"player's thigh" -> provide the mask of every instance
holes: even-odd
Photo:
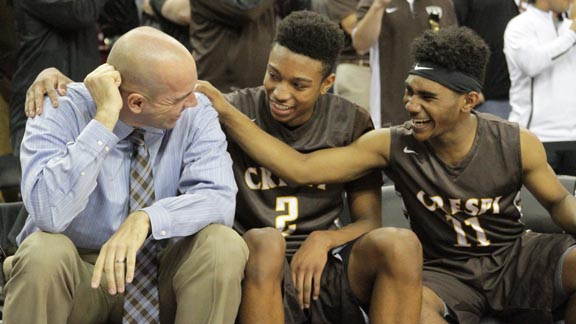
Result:
[[[432,267],[425,267],[423,275],[423,282],[424,286],[422,315],[427,313],[437,315],[443,318],[450,318],[461,323],[471,324],[478,323],[486,308],[486,300],[481,293],[472,287],[460,281],[456,277],[445,270],[438,270]]]
[[[572,295],[576,290],[576,248],[573,246],[568,250],[562,265],[562,283],[564,290],[567,295]]]

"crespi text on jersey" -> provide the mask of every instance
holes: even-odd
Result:
[[[263,167],[248,167],[244,173],[244,180],[248,188],[255,190],[268,190],[280,187],[289,186],[286,182],[275,175],[270,171]],[[326,184],[320,184],[318,185],[314,185],[317,189],[322,190],[326,190]]]
[[[419,191],[417,194],[417,198],[429,211],[435,211],[438,209],[442,210],[449,215],[454,215],[461,212],[474,216],[482,215],[487,213],[498,214],[500,213],[500,208],[499,203],[502,197],[500,196],[493,198],[469,198],[465,200],[461,199],[446,198],[439,196],[429,196],[423,191]]]

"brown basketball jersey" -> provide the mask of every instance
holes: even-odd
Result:
[[[464,259],[473,256],[485,255],[511,243],[523,232],[524,227],[520,220],[520,212],[515,203],[518,192],[522,184],[520,141],[520,131],[517,125],[500,119],[491,115],[478,113],[478,126],[472,149],[456,167],[449,166],[436,156],[428,143],[415,140],[407,127],[397,126],[392,128],[391,153],[390,164],[387,172],[396,185],[396,189],[402,196],[411,225],[421,242],[426,260],[439,258]]]
[[[248,157],[236,143],[229,139],[229,151],[234,162],[234,172],[238,186],[237,205],[235,219],[235,228],[241,233],[253,228],[274,227],[281,231],[287,237],[289,254],[293,252],[311,231],[332,229],[339,226],[339,218],[343,205],[343,194],[345,190],[356,190],[361,187],[382,185],[382,178],[380,172],[372,173],[358,180],[345,184],[319,184],[308,186],[293,187]],[[369,114],[358,106],[342,98],[328,94],[320,96],[315,105],[313,115],[309,121],[294,129],[289,128],[273,119],[269,109],[269,102],[263,87],[240,90],[227,95],[227,99],[265,131],[301,152],[309,152],[324,148],[344,146],[352,142],[361,135],[374,128]]]

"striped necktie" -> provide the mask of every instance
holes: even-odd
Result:
[[[127,285],[124,297],[124,309],[123,324],[159,324],[159,308],[156,251],[156,242],[150,235],[145,241],[137,257],[134,279],[132,283]],[[148,150],[144,142],[144,130],[140,129],[136,129],[128,136],[133,144],[133,151],[131,160],[130,179],[130,213],[142,208],[149,206],[153,203],[155,198],[151,164]]]

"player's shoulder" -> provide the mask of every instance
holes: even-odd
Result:
[[[71,83],[67,85],[66,94],[58,97],[58,108],[53,108],[51,99],[47,96],[45,96],[43,106],[44,106],[44,110],[41,116],[45,118],[68,118],[74,116],[84,116],[91,119],[95,113],[96,109],[93,99],[89,91],[83,83]]]
[[[336,95],[329,93],[322,95],[318,98],[315,108],[323,112],[328,112],[332,115],[353,115],[370,116],[369,112],[355,103],[346,98]]]
[[[519,133],[519,127],[518,123],[507,120],[492,114],[479,112],[474,112],[478,119],[480,127],[491,129],[501,134],[503,132],[508,132]]]

